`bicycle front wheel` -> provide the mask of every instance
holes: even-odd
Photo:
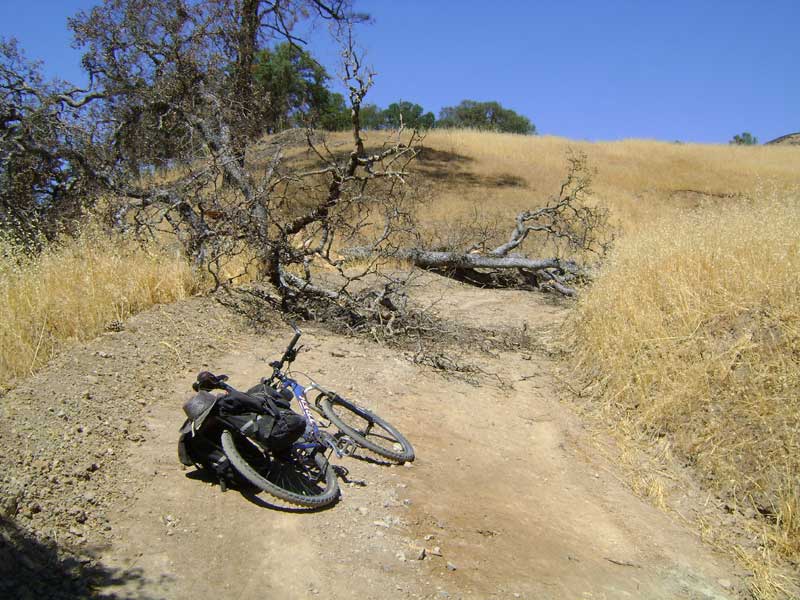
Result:
[[[223,451],[235,469],[254,486],[282,500],[305,507],[316,508],[331,504],[338,498],[340,491],[337,477],[333,468],[321,452],[310,453],[304,449],[292,448],[286,457],[278,458],[272,457],[262,452],[249,440],[234,435],[226,429],[221,436]]]
[[[326,416],[337,428],[350,437],[356,444],[384,457],[399,463],[412,462],[415,457],[413,448],[409,441],[392,425],[382,418],[372,412],[360,407],[338,395],[321,394],[317,399],[317,404]]]

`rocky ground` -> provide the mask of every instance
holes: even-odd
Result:
[[[38,374],[25,381],[0,400],[0,532],[0,593],[8,585],[18,585],[21,596],[42,597],[41,584],[54,596],[86,592],[87,572],[97,579],[107,575],[94,568],[96,552],[109,546],[117,535],[108,514],[134,501],[140,482],[131,475],[125,460],[136,447],[147,443],[148,431],[144,419],[159,403],[172,400],[164,397],[164,391],[178,373],[194,371],[208,359],[231,347],[243,324],[212,300],[196,298],[186,302],[156,308],[131,318],[119,331],[109,332],[89,343],[75,346]],[[58,582],[40,581],[41,573],[53,573]],[[65,551],[68,555],[65,563],[57,561]],[[64,574],[76,575],[74,582]]]
[[[291,510],[247,489],[224,493],[195,470],[182,468],[176,457],[177,430],[183,418],[180,408],[197,370],[227,372],[236,387],[249,386],[267,371],[265,359],[277,358],[291,334],[278,318],[259,336],[209,298],[156,308],[129,320],[122,329],[75,348],[0,400],[0,597],[255,598],[737,598],[744,587],[735,569],[667,515],[637,499],[625,486],[616,466],[597,451],[598,437],[587,435],[583,423],[562,402],[549,347],[565,308],[539,295],[524,292],[477,290],[432,277],[417,295],[417,302],[436,305],[441,317],[472,332],[471,337],[440,344],[437,351],[466,369],[447,375],[436,370],[413,349],[397,349],[307,326],[296,368],[371,408],[398,426],[415,445],[418,457],[412,466],[390,466],[351,457],[336,461],[347,470],[341,502],[322,512]]]

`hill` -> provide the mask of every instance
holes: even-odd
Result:
[[[800,132],[796,132],[781,136],[765,143],[765,145],[800,145]]]
[[[618,234],[617,245],[575,304],[521,291],[475,289],[425,273],[411,292],[411,301],[436,310],[448,329],[436,356],[314,329],[309,359],[345,390],[365,390],[363,398],[400,423],[422,450],[420,463],[402,474],[355,463],[343,506],[309,518],[311,542],[298,545],[316,580],[306,591],[263,577],[258,583],[284,595],[313,595],[318,581],[346,598],[347,589],[324,540],[332,530],[349,561],[368,548],[367,585],[387,585],[408,597],[437,593],[546,595],[561,595],[638,593],[614,570],[635,567],[654,598],[696,594],[722,598],[746,592],[761,598],[790,597],[800,541],[796,388],[798,331],[797,198],[800,164],[794,147],[710,146],[634,140],[607,143],[450,130],[428,133],[409,182],[422,195],[420,236],[432,244],[461,244],[475,235],[507,236],[518,211],[541,206],[559,190],[568,151],[584,152],[595,171],[592,199],[608,207]],[[262,338],[206,300],[179,301],[163,309],[147,307],[209,292],[209,282],[167,244],[144,247],[98,232],[48,248],[38,260],[4,251],[0,273],[2,303],[3,383],[13,387],[0,402],[2,444],[21,453],[3,458],[3,512],[20,529],[0,531],[0,558],[28,538],[55,539],[77,554],[95,542],[111,545],[86,563],[109,582],[116,566],[119,586],[152,588],[159,577],[198,581],[189,547],[208,553],[226,531],[207,524],[240,511],[244,496],[225,496],[186,478],[173,458],[174,429],[180,422],[179,398],[198,369],[222,365],[239,379],[258,378],[260,347],[278,348],[279,314],[269,313]],[[295,515],[276,515],[253,503],[232,521],[250,532],[224,546],[229,555],[251,555],[255,545],[269,562],[300,536]],[[630,490],[680,519],[735,556],[752,576],[740,581],[735,568],[691,542],[688,533],[634,498]],[[406,560],[431,535],[458,569],[449,572],[435,554],[427,561]],[[309,160],[301,137],[282,134],[290,160]],[[262,170],[273,137],[248,152],[248,166]],[[619,555],[583,536],[599,528],[626,553]],[[244,578],[244,563],[223,573],[217,589]],[[591,569],[594,588],[569,571],[575,561]],[[551,526],[542,550],[518,550]],[[335,152],[348,148],[346,134],[331,134],[328,146]],[[519,576],[543,565],[541,587]],[[547,256],[553,246],[533,243],[525,251]],[[368,132],[368,145],[378,148],[386,133]],[[138,575],[128,568],[152,547]],[[118,404],[122,422],[103,419]],[[513,568],[494,558],[514,555]],[[178,586],[160,595],[183,597]]]

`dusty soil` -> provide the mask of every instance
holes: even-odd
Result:
[[[560,399],[550,341],[567,309],[541,295],[524,292],[477,290],[431,277],[416,299],[422,303],[434,302],[443,319],[485,331],[483,339],[445,348],[460,363],[480,370],[448,376],[412,361],[413,353],[307,326],[295,372],[303,372],[372,409],[399,427],[414,444],[418,459],[410,466],[388,466],[350,457],[336,461],[349,470],[340,503],[323,511],[281,510],[268,496],[233,490],[224,493],[195,470],[182,468],[176,457],[177,430],[183,418],[180,408],[198,369],[228,373],[236,387],[247,387],[268,371],[265,361],[277,357],[289,338],[289,329],[278,321],[265,335],[256,335],[208,299],[158,308],[131,319],[124,329],[77,348],[1,400],[0,417],[3,517],[0,521],[0,595],[82,597],[91,592],[108,597],[151,598],[682,598],[715,599],[740,597],[743,583],[733,566],[669,516],[636,498],[624,485],[618,469],[597,451],[598,436],[588,436],[582,422]]]

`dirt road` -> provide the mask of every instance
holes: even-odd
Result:
[[[145,443],[131,444],[128,462],[135,500],[107,515],[115,533],[112,544],[99,556],[102,563],[124,575],[107,582],[102,592],[133,598],[505,598],[554,599],[677,598],[710,599],[737,598],[739,584],[732,566],[663,513],[635,498],[620,481],[614,466],[600,459],[579,420],[560,400],[552,363],[545,351],[506,352],[492,347],[492,336],[528,335],[534,347],[543,348],[565,310],[534,294],[475,290],[448,281],[423,293],[440,297],[439,309],[446,317],[488,330],[484,348],[460,348],[460,359],[483,369],[475,381],[445,377],[412,362],[400,352],[357,339],[342,338],[308,326],[295,370],[305,372],[394,422],[414,444],[418,459],[410,466],[384,466],[348,458],[337,461],[350,471],[339,504],[315,513],[271,510],[268,496],[248,496],[236,491],[224,492],[177,464],[176,430],[183,418],[179,409],[193,379],[189,368],[177,372],[161,398],[149,406]],[[264,359],[278,356],[289,336],[287,328],[262,336],[249,335],[206,367],[230,375],[235,386],[246,387],[268,371]]]

